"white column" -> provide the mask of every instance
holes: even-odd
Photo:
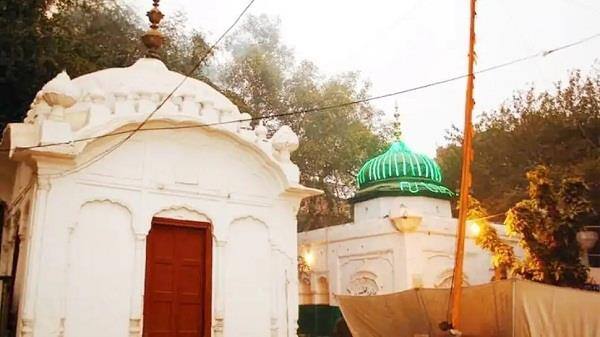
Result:
[[[285,271],[286,292],[285,296],[286,300],[286,316],[287,322],[288,336],[297,336],[298,323],[299,305],[298,301],[299,297],[298,286],[298,279],[297,266],[293,263],[287,263],[286,265],[288,266]]]
[[[22,309],[20,314],[18,330],[21,332],[17,334],[23,337],[29,337],[33,336],[33,326],[34,322],[35,306],[37,295],[37,286],[40,281],[38,276],[41,262],[44,224],[46,216],[46,211],[50,186],[50,179],[38,177],[37,185],[35,189],[35,197],[33,201],[33,208],[30,235],[29,257],[24,280],[24,289],[22,301]]]
[[[142,333],[143,299],[144,295],[145,274],[146,250],[145,252],[147,233],[136,233],[135,236],[134,269],[133,274],[132,293],[130,307],[131,305],[131,310],[129,326],[129,333],[130,337],[139,337]]]
[[[224,332],[224,312],[225,300],[224,296],[225,280],[225,274],[226,268],[224,264],[225,259],[224,255],[227,241],[222,241],[216,240],[215,258],[215,263],[213,267],[213,271],[217,276],[216,282],[214,289],[213,299],[215,302],[215,315],[213,327],[213,337],[222,337]]]
[[[279,333],[278,316],[278,303],[279,299],[278,292],[278,288],[281,282],[280,274],[279,261],[279,254],[275,245],[271,245],[271,250],[271,299],[270,303],[271,309],[270,327],[271,331],[271,337],[278,337]]]

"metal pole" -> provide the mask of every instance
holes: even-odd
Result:
[[[452,329],[460,331],[461,300],[462,290],[463,268],[466,220],[468,209],[469,194],[471,186],[471,165],[473,153],[472,148],[473,129],[472,126],[472,113],[474,105],[473,94],[474,79],[475,45],[475,30],[476,0],[470,0],[470,24],[467,85],[466,90],[464,133],[462,148],[462,164],[458,222],[456,246],[456,254],[451,294],[451,315]]]

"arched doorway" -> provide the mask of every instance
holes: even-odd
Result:
[[[144,337],[210,336],[211,318],[212,242],[211,223],[155,217],[152,221],[152,226],[147,238],[145,289],[144,302]]]

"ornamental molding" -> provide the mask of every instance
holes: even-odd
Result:
[[[367,261],[380,259],[386,261],[389,265],[393,267],[393,252],[390,248],[389,250],[373,251],[365,253],[344,255],[341,255],[337,258],[341,261],[340,267],[342,267],[349,263],[357,261],[361,261],[365,264]]]
[[[371,272],[367,271],[359,271],[352,276],[350,281],[346,288],[347,293],[356,296],[369,296],[376,295],[380,288],[376,281],[377,275]]]
[[[121,199],[112,197],[92,197],[80,203],[78,208],[77,215],[77,220],[71,223],[71,224],[68,228],[70,234],[74,232],[77,227],[79,223],[80,214],[82,210],[86,205],[91,204],[110,204],[119,206],[126,210],[129,216],[129,224],[131,229],[134,236],[138,234],[134,225],[132,207],[129,203]]]
[[[435,288],[450,288],[451,284],[452,284],[453,272],[453,268],[448,268],[450,269],[446,269],[437,275],[434,285]],[[467,274],[463,272],[463,286],[470,286],[469,278]]]
[[[283,126],[269,138],[266,128],[260,124],[253,129],[250,122],[252,118],[249,114],[240,112],[238,107],[221,93],[202,81],[190,78],[171,95],[172,88],[180,83],[184,75],[171,71],[160,60],[143,58],[128,67],[104,69],[72,79],[66,72],[60,73],[38,92],[23,123],[11,123],[1,145],[9,146],[12,160],[27,160],[31,153],[37,161],[46,158],[60,158],[71,162],[85,151],[89,144],[101,137],[114,132],[130,130],[132,126],[147,122],[145,126],[158,129],[174,127],[220,134],[230,138],[241,145],[258,154],[263,165],[270,168],[285,190],[292,187],[302,190],[305,196],[315,194],[313,190],[299,185],[299,168],[290,161],[290,154],[298,148],[298,137],[289,126]],[[115,139],[103,138],[106,142],[119,141]],[[41,148],[34,148],[39,145],[51,145]]]
[[[160,217],[173,218],[183,220],[187,220],[207,222],[212,224],[213,222],[212,218],[208,214],[208,213],[197,209],[189,204],[183,203],[178,203],[173,205],[165,206],[161,206],[154,209],[151,213],[153,217]]]
[[[264,221],[260,217],[250,214],[242,215],[232,217],[232,219],[229,223],[227,227],[228,232],[230,230],[232,225],[241,222],[245,222],[249,220],[253,222],[257,223],[261,225],[266,229],[267,235],[267,239],[270,247],[277,244],[273,239],[272,228]]]

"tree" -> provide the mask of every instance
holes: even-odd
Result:
[[[315,65],[308,61],[296,62],[290,49],[281,42],[278,21],[263,15],[249,17],[227,42],[229,58],[218,70],[220,74],[220,86],[225,88],[229,96],[251,115],[265,117],[343,103],[366,97],[370,85],[360,81],[358,74],[350,72],[327,78],[321,75]],[[269,118],[264,121],[272,133],[283,123],[290,125],[300,138],[301,146],[292,156],[292,160],[299,165],[301,172],[301,183],[324,190],[326,194],[303,201],[299,216],[299,230],[305,230],[348,222],[351,214],[347,200],[354,190],[354,175],[367,158],[384,148],[382,139],[372,120],[381,113],[366,103],[337,108],[321,112],[299,114],[282,118]]]
[[[527,182],[524,173],[538,165],[547,165],[554,179],[559,179],[572,176],[582,176],[589,184],[592,205],[596,210],[600,209],[600,73],[592,73],[586,77],[575,71],[566,83],[557,83],[554,91],[537,93],[534,89],[519,93],[498,109],[484,114],[475,126],[474,144],[473,183],[472,194],[492,213],[502,213],[527,195]],[[449,144],[437,150],[437,160],[445,174],[446,184],[453,189],[458,188],[460,177],[461,144],[462,138],[460,130],[453,128],[448,135]]]
[[[544,166],[539,166],[527,173],[529,197],[515,204],[507,213],[506,225],[508,234],[519,238],[519,244],[526,254],[522,260],[516,259],[511,248],[500,240],[495,230],[487,224],[482,225],[482,231],[476,241],[479,246],[490,251],[494,257],[495,265],[504,268],[505,276],[510,275],[548,284],[581,288],[585,285],[588,278],[588,268],[580,262],[580,247],[576,238],[578,232],[584,230],[585,226],[598,219],[589,199],[589,189],[581,178],[565,178],[558,183],[551,179],[549,169]],[[474,204],[475,214],[480,210],[479,205]]]
[[[146,22],[129,8],[114,0],[89,0],[85,1],[67,0],[0,0],[0,40],[3,47],[0,51],[0,129],[7,123],[22,120],[37,91],[48,81],[61,71],[66,70],[72,78],[105,68],[129,66],[145,53],[140,38],[147,26]],[[166,18],[161,25],[161,31],[165,34],[167,42],[160,52],[164,61],[173,71],[188,72],[192,64],[207,52],[208,48],[201,34],[195,31],[184,34],[185,16],[180,13]],[[203,75],[199,71],[195,77]]]
[[[494,279],[506,279],[513,274],[513,269],[516,267],[517,259],[512,246],[502,240],[493,226],[488,220],[488,214],[484,207],[475,198],[469,197],[469,210],[467,216],[471,225],[478,226],[479,232],[475,238],[475,243],[480,247],[490,252],[492,256],[492,263],[495,272]]]
[[[24,9],[20,0],[0,0],[0,8],[9,14],[1,17],[0,40],[9,48],[0,50],[0,63],[3,74],[0,85],[0,127],[9,122],[21,120],[38,90],[60,71],[66,70],[72,78],[105,68],[129,66],[145,53],[139,39],[147,27],[147,23],[129,8],[116,0],[56,0],[42,1],[28,0],[28,7]],[[257,116],[272,116],[277,114],[348,102],[366,97],[370,85],[361,81],[357,73],[346,73],[327,78],[321,75],[315,65],[307,61],[296,62],[292,50],[281,42],[278,21],[263,15],[248,17],[227,41],[221,62],[206,63],[192,76],[206,82],[221,92],[239,106],[241,111]],[[365,103],[330,110],[320,113],[294,115],[284,118],[272,118],[264,121],[272,134],[283,123],[288,124],[299,134],[302,146],[291,158],[301,167],[301,183],[325,190],[325,195],[312,198],[302,205],[299,217],[301,229],[315,228],[342,223],[350,220],[350,210],[347,200],[354,188],[354,174],[365,160],[383,147],[383,142],[372,120],[382,112]],[[186,73],[209,51],[201,32],[185,30],[186,16],[180,13],[174,16],[167,16],[160,24],[167,41],[160,51],[162,60],[174,71]]]
[[[0,0],[0,126],[2,130],[7,122],[21,119],[39,87],[37,80],[39,73],[38,65],[42,62],[40,48],[41,35],[37,28],[44,24],[47,19],[45,15],[52,0]]]

